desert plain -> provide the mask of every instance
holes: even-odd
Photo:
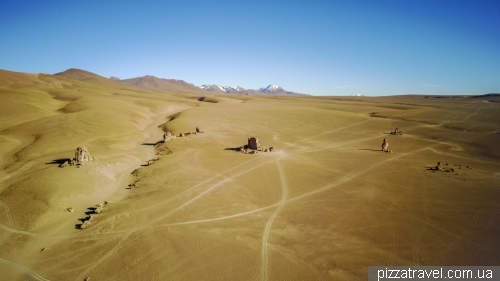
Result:
[[[214,94],[181,84],[138,86],[128,85],[84,71],[72,70],[53,75],[1,71],[0,76],[0,280],[366,280],[368,266],[383,265],[465,265],[500,265],[500,97],[495,95],[471,96],[424,96],[336,97]],[[59,168],[60,164],[74,157],[75,149],[85,145],[94,159],[87,164]],[[235,151],[251,137],[257,137],[262,147],[274,147],[273,151],[248,154]],[[202,132],[162,142],[165,132],[174,135],[195,132],[197,126]],[[390,153],[380,151],[384,137],[388,140]],[[106,203],[101,212],[94,214],[96,205]],[[81,227],[91,214],[93,219],[86,228]],[[397,127],[403,131],[402,135],[389,134]],[[435,170],[438,161],[443,171]]]

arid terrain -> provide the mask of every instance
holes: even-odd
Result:
[[[500,100],[499,96],[455,97],[416,96],[371,97],[309,97],[215,94],[182,85],[151,89],[121,83],[83,71],[73,70],[56,75],[0,72],[0,280],[366,280],[368,265],[500,265]],[[75,149],[85,145],[94,159],[84,165],[58,167],[75,156]],[[273,151],[244,154],[234,149],[246,144],[249,137],[257,137],[262,147],[274,147]],[[381,152],[383,138],[389,142],[389,152]],[[178,138],[161,142],[166,131]],[[179,137],[181,133],[195,132],[197,126],[203,132]],[[403,135],[391,134],[398,126]],[[442,170],[434,169],[439,161]]]

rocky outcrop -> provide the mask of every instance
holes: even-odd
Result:
[[[394,131],[390,133],[393,135],[403,135],[403,133],[397,126]]]
[[[192,134],[195,135],[199,133],[204,133],[204,131],[200,130],[199,127],[196,127],[195,131],[193,132],[180,133],[179,136],[180,137],[184,137]]]
[[[83,147],[77,147],[77,149],[75,151],[75,156],[73,159],[74,165],[81,164],[79,165],[83,165],[94,159],[90,156],[90,155],[89,151],[86,146],[81,146]]]
[[[248,148],[255,150],[259,149],[260,147],[260,145],[258,139],[254,137],[250,137],[249,139],[248,137]]]
[[[147,166],[151,165],[160,160],[161,158],[162,157],[158,157],[151,159],[147,161]]]
[[[168,131],[169,132],[164,133],[163,138],[163,142],[164,142],[175,139],[177,137],[174,135],[172,135],[172,133]]]
[[[388,148],[389,145],[387,140],[385,137],[382,144],[382,151],[387,152],[389,151]]]
[[[89,215],[84,218],[85,219],[79,219],[82,221],[82,225],[81,223],[78,228],[80,229],[84,229],[89,227],[94,219],[96,215],[102,213],[104,208],[107,206],[108,206],[109,202],[107,201],[102,202],[104,203],[98,203],[95,207],[87,208],[91,211],[89,211],[85,213]]]
[[[70,161],[66,161],[58,166],[61,168],[65,168],[65,167],[78,165],[77,168],[91,161],[95,161],[95,158],[91,156],[87,147],[85,146],[81,146],[83,147],[77,147],[75,151],[75,157],[69,160]]]
[[[235,148],[225,149],[227,150],[231,150],[239,152],[246,154],[255,154],[259,152],[271,152],[273,151],[273,147],[266,148],[261,146],[257,138],[253,137],[249,137],[248,140],[247,145],[242,146]]]

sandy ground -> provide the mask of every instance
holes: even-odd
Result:
[[[0,271],[5,280],[128,280],[366,280],[369,265],[499,265],[500,203],[499,103],[476,99],[443,99],[419,97],[353,98],[313,97],[215,96],[204,102],[198,101],[197,94],[168,94],[151,91],[135,92],[131,89],[95,88],[60,78],[59,84],[29,74],[12,82],[3,82],[0,92],[2,102],[9,105],[0,120]],[[58,168],[57,160],[73,157],[75,147],[86,145],[96,160],[82,167]],[[258,137],[262,147],[275,147],[273,152],[250,154],[235,152],[232,148],[244,145],[250,136]],[[96,204],[110,201],[85,230],[78,227]],[[194,131],[197,126],[203,131],[156,145],[166,129],[176,135]],[[380,151],[383,138],[388,138],[390,153]],[[453,173],[429,170],[438,163]],[[398,136],[389,134],[397,126],[405,133]],[[162,158],[148,166],[145,161],[156,157]]]

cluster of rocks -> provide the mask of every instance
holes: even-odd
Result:
[[[183,137],[193,134],[204,133],[204,131],[200,130],[197,126],[196,129],[194,132],[181,133],[180,132],[179,137]]]
[[[76,167],[79,167],[89,162],[89,161],[93,161],[96,159],[95,158],[91,156],[87,147],[85,146],[81,146],[83,147],[77,147],[75,151],[75,157],[69,160],[70,161],[66,161],[58,166],[61,168],[64,168],[70,166],[74,166],[79,165]]]
[[[259,152],[271,152],[275,149],[272,147],[266,148],[261,146],[258,140],[258,138],[253,137],[249,137],[251,138],[248,138],[248,142],[247,145],[242,146],[235,149],[235,151],[240,152],[246,154],[254,154]]]
[[[131,173],[136,179],[134,182],[128,185],[129,189],[137,188],[136,187],[136,182],[137,184],[140,180],[141,179],[137,179],[139,174],[140,172],[140,168],[139,168],[137,169],[136,169]]]
[[[163,136],[163,141],[160,141],[154,145],[155,149],[155,153],[156,157],[147,161],[146,164],[141,166],[149,166],[155,163],[161,159],[162,155],[167,155],[173,153],[164,143],[168,141],[178,138],[171,132],[167,130],[166,131]],[[196,127],[195,132],[182,133],[177,137],[184,137],[192,134],[205,133],[198,128],[200,127]],[[136,184],[141,180],[139,179],[134,182],[128,185],[128,188],[131,189],[137,188]],[[131,174],[137,178],[140,172],[140,168],[134,170]]]
[[[105,203],[100,203],[95,206],[96,207],[90,208],[89,209],[93,210],[90,212],[86,212],[86,214],[88,214],[84,219],[80,219],[82,220],[82,223],[79,228],[82,229],[84,229],[90,226],[96,214],[99,214],[103,212],[103,209],[110,203],[107,201],[103,202]]]
[[[383,152],[392,153],[392,151],[388,149],[389,145],[387,138],[384,138],[382,145],[382,150]],[[403,135],[403,133],[397,126],[393,132],[390,132],[391,135]]]
[[[445,172],[454,172],[457,170],[458,170],[462,169],[462,165],[458,164],[454,164],[454,166],[457,168],[449,167],[448,168],[449,164],[447,163],[446,163],[442,165],[441,162],[437,162],[437,165],[434,167],[428,168],[426,169],[431,170],[434,172],[438,171]],[[468,166],[464,167],[467,169],[472,169],[472,167]],[[460,173],[461,172],[457,171],[456,175],[459,175]]]
[[[162,157],[158,157],[151,159],[147,161],[147,166],[151,165],[160,160],[161,158]]]
[[[166,141],[172,140],[176,138],[175,134],[174,136],[169,130],[168,132],[164,133],[163,138],[163,142],[168,142]]]
[[[393,135],[403,135],[403,133],[397,126],[394,131],[390,133]]]

